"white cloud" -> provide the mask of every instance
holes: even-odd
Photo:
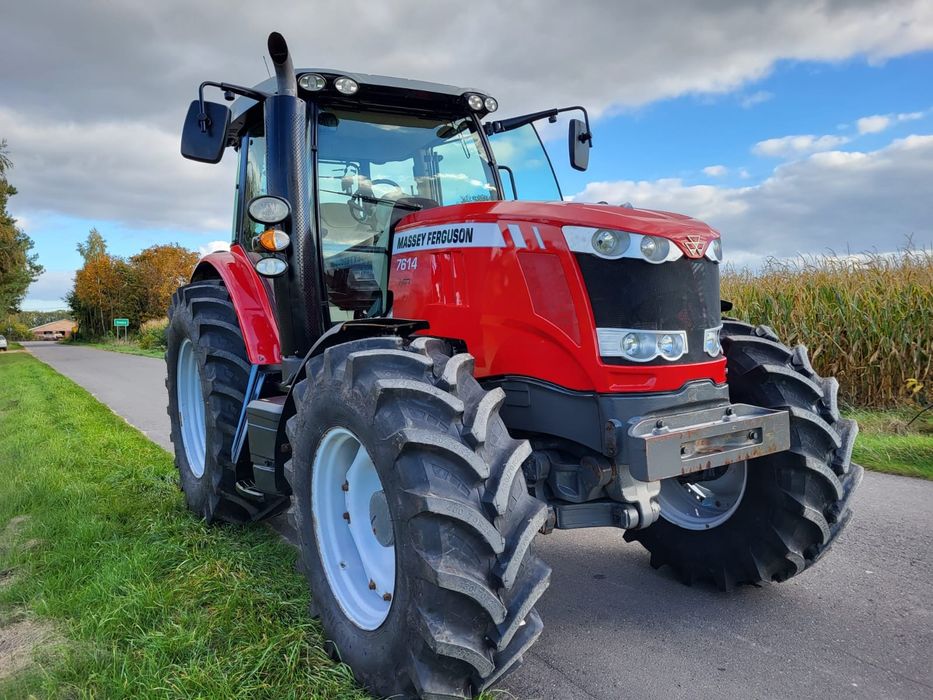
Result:
[[[762,103],[769,101],[774,97],[773,93],[764,90],[760,90],[749,95],[743,96],[740,100],[740,106],[745,109],[749,109]]]
[[[713,177],[720,177],[726,175],[728,172],[728,168],[723,165],[712,165],[705,167],[702,171],[707,175]]]
[[[217,230],[227,227],[232,170],[187,163],[177,154],[181,120],[200,80],[211,79],[253,84],[267,76],[261,58],[269,30],[285,30],[298,65],[326,64],[352,70],[479,86],[499,98],[503,116],[561,104],[586,104],[594,115],[685,94],[723,94],[766,76],[780,60],[836,61],[859,55],[876,62],[933,46],[933,4],[925,0],[907,0],[893,7],[885,0],[866,0],[860,3],[802,2],[695,3],[683,0],[631,3],[584,2],[571,7],[559,0],[526,3],[479,2],[464,13],[460,4],[402,0],[384,8],[359,0],[336,3],[293,3],[270,9],[258,3],[230,3],[223,0],[144,2],[137,0],[120,3],[56,3],[52,22],[46,2],[5,3],[0,29],[0,77],[4,102],[0,132],[8,139],[16,164],[17,208],[27,215],[34,210],[120,221],[130,225]],[[745,98],[753,103],[766,98],[761,90]],[[620,31],[625,35],[625,51],[618,50]]]
[[[763,156],[788,158],[816,152],[829,150],[843,144],[847,143],[850,139],[846,137],[833,135],[791,135],[783,137],[767,139],[756,143],[752,149],[753,153]]]
[[[859,134],[877,133],[883,131],[889,127],[892,121],[891,117],[882,115],[875,115],[858,119],[856,123],[857,129]]]
[[[221,165],[211,167],[185,160],[179,156],[179,137],[144,122],[96,122],[82,125],[67,119],[67,113],[57,120],[31,117],[0,107],[0,133],[8,140],[15,167],[10,176],[19,193],[12,203],[19,219],[23,218],[18,212],[52,212],[94,220],[117,221],[131,228],[164,227],[193,231],[227,230],[230,225],[229,204],[234,183],[236,153],[228,151]]]
[[[686,184],[680,180],[594,182],[573,198],[577,201],[631,202],[637,207],[675,211],[702,219],[722,231],[729,262],[754,265],[769,256],[790,257],[802,252],[833,250],[838,253],[898,249],[910,235],[918,246],[933,244],[933,223],[929,211],[928,183],[933,181],[933,135],[916,135],[895,141],[880,150],[868,152],[824,152],[778,166],[767,180],[756,186],[735,188]]]
[[[211,253],[219,251],[226,251],[230,249],[231,244],[229,241],[221,240],[215,240],[198,246],[198,251],[201,258],[205,257]]]
[[[887,129],[895,123],[917,120],[924,116],[925,112],[912,112],[906,113],[866,116],[857,120],[856,125],[859,134],[865,134],[878,133]]]
[[[72,289],[75,273],[71,270],[45,270],[36,281],[31,284],[28,291],[28,297],[21,307],[25,310],[50,310],[67,309],[67,304],[63,298]]]

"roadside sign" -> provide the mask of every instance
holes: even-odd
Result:
[[[112,320],[115,327],[129,327],[129,319],[123,318],[116,318]]]

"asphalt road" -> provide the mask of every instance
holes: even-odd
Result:
[[[783,584],[743,588],[729,595],[704,587],[683,587],[666,572],[651,570],[646,553],[637,545],[624,543],[620,532],[610,529],[554,533],[538,539],[537,548],[553,568],[552,586],[539,605],[546,629],[520,669],[506,679],[502,687],[518,698],[805,698],[933,698],[933,483],[867,472],[855,500],[855,517],[832,550],[815,568]],[[30,352],[79,383],[155,441],[169,449],[163,361],[84,348],[37,343],[28,345]]]

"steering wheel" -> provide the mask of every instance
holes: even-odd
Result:
[[[386,178],[378,178],[374,180],[369,181],[365,187],[359,187],[355,193],[351,196],[347,203],[349,209],[352,217],[360,223],[366,223],[372,215],[376,204],[383,200],[374,195],[372,189],[373,185],[387,185],[392,186],[401,191],[403,190],[398,183],[393,180]]]

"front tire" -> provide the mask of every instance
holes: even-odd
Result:
[[[167,368],[168,412],[171,424],[171,437],[175,450],[175,462],[188,508],[209,523],[217,521],[246,522],[254,518],[259,508],[236,494],[236,468],[232,461],[233,440],[247,385],[250,367],[235,311],[227,290],[219,280],[206,280],[181,287],[173,296],[169,312],[166,359]]]
[[[422,337],[407,345],[397,337],[353,341],[329,349],[308,363],[307,378],[295,386],[296,415],[286,424],[293,455],[285,470],[293,491],[292,521],[298,536],[300,557],[325,631],[340,658],[352,668],[358,680],[380,697],[467,698],[487,687],[520,663],[523,654],[541,633],[542,625],[534,605],[549,583],[550,569],[529,548],[546,515],[545,505],[528,495],[520,466],[530,453],[528,442],[511,439],[497,412],[504,397],[501,391],[485,392],[472,377],[472,358],[464,353],[451,357],[446,343]],[[373,537],[393,552],[394,578],[384,575],[390,568],[370,544],[359,544],[371,526]],[[363,518],[353,492],[365,481]],[[365,479],[357,471],[361,462],[368,462],[376,472]]]
[[[791,446],[788,451],[772,454],[708,475],[694,484],[696,508],[677,508],[681,496],[668,497],[668,516],[662,499],[661,519],[646,529],[626,531],[625,540],[640,542],[651,554],[652,567],[671,566],[676,576],[687,584],[707,580],[726,590],[738,584],[786,580],[812,566],[829,548],[851,517],[851,497],[862,477],[862,468],[850,461],[857,430],[856,422],[840,417],[837,401],[838,382],[820,377],[813,370],[804,347],[789,348],[781,344],[771,328],[725,320],[721,339],[726,356],[731,401],[790,411]],[[680,478],[689,488],[693,476]],[[735,504],[728,501],[729,493],[738,499]],[[704,493],[714,494],[706,504]],[[717,492],[717,480],[725,480]]]

